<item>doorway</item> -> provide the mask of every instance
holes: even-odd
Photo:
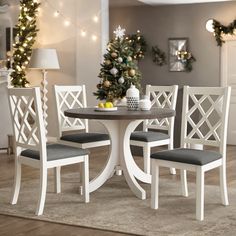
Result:
[[[224,44],[222,45],[221,54],[221,86],[231,86],[232,90],[231,95],[230,106],[229,117],[228,132],[227,139],[227,143],[232,145],[236,145],[236,38],[235,36],[230,39],[226,39]]]

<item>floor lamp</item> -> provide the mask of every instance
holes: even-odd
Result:
[[[47,119],[48,115],[47,114],[47,108],[48,110],[47,103],[48,99],[47,98],[47,92],[48,94],[47,86],[48,82],[47,81],[47,70],[51,70],[60,69],[56,50],[54,49],[36,48],[38,49],[33,49],[29,65],[29,69],[33,69],[42,70],[43,78],[42,82],[41,83],[42,103],[43,114],[44,118],[46,135],[47,135],[47,124],[48,126]]]

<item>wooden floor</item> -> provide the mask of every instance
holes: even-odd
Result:
[[[92,229],[83,227],[79,227],[66,225],[51,223],[34,220],[31,220],[15,217],[0,215],[0,236],[18,236],[29,235],[40,236],[47,235],[68,236],[81,235],[102,236],[100,235],[109,236],[116,236],[129,235],[127,234],[122,234],[109,231],[97,230]],[[14,173],[14,160],[13,156],[9,156],[3,153],[0,153],[0,193],[2,188],[8,186],[12,186],[13,179]],[[227,151],[227,179],[228,187],[236,188],[236,146],[228,146]],[[105,163],[108,153],[108,149],[100,148],[91,150],[90,159],[91,165],[96,165],[101,166]],[[39,177],[38,170],[28,167],[23,167],[22,181],[29,179],[35,179]],[[219,185],[218,169],[214,170],[206,173],[206,179],[205,183],[209,185]],[[175,176],[169,174],[169,170],[162,168],[160,173],[162,178],[170,179],[179,179],[179,173]],[[79,170],[77,165],[71,165],[73,166],[63,167],[63,173],[70,172]],[[188,172],[188,182],[195,182],[195,174]],[[136,157],[137,162],[142,165],[142,157]]]

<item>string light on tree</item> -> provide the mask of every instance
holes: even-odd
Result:
[[[27,87],[29,83],[26,78],[26,74],[25,70],[30,58],[32,52],[32,48],[34,44],[38,29],[37,30],[36,21],[37,15],[40,3],[35,0],[20,0],[20,12],[17,25],[16,26],[16,41],[13,45],[13,60],[12,67],[13,71],[11,74],[11,82],[14,87]]]

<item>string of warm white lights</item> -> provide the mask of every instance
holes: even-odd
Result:
[[[95,14],[91,17],[84,18],[83,21],[80,21],[80,25],[72,21],[71,21],[70,17],[66,16],[63,12],[56,7],[48,0],[42,0],[41,2],[41,6],[48,6],[51,10],[52,8],[52,16],[56,18],[62,18],[63,20],[63,24],[65,27],[74,26],[80,33],[81,37],[89,37],[93,40],[91,41],[97,41],[98,35],[98,33],[94,33],[90,28],[92,28],[93,25],[91,24],[96,24],[99,22],[99,18],[101,14],[101,10]],[[83,27],[82,24],[86,25],[86,27]],[[41,9],[38,10],[41,11]]]

